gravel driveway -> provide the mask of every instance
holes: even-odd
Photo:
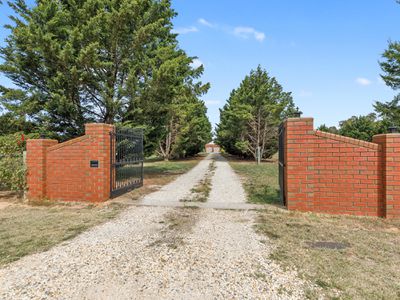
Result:
[[[72,240],[55,247],[48,251],[26,257],[0,270],[0,299],[227,299],[289,299],[304,298],[303,289],[304,283],[292,272],[284,271],[274,262],[267,258],[272,246],[269,241],[255,233],[253,226],[257,213],[251,210],[223,210],[208,208],[188,208],[157,206],[132,206],[117,218],[84,233]],[[179,202],[181,198],[189,194],[191,190],[205,175],[212,160],[216,160],[211,192],[208,203],[246,203],[245,194],[237,176],[223,158],[218,156],[209,156],[190,171],[160,190],[145,197],[143,203]]]

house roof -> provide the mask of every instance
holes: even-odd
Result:
[[[221,147],[219,145],[214,143],[215,142],[211,142],[209,143],[208,143],[204,146],[208,147],[212,147],[216,146],[217,147]]]

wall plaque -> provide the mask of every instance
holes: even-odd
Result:
[[[99,161],[97,160],[91,160],[90,163],[90,167],[93,168],[98,168],[99,166]]]

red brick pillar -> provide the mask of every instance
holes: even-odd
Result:
[[[56,140],[44,139],[31,139],[27,141],[27,152],[26,156],[27,176],[27,198],[30,200],[41,200],[46,198],[46,158],[47,148],[55,145],[58,143]]]
[[[383,199],[385,210],[385,217],[390,218],[400,218],[400,133],[395,133],[393,134],[383,134],[374,136],[373,141],[381,145],[381,157],[380,157],[382,180],[382,189],[381,194]]]
[[[111,145],[110,132],[113,130],[114,126],[107,124],[90,123],[85,125],[85,134],[92,138],[91,148],[88,154],[88,169],[86,181],[88,185],[87,188],[87,200],[94,202],[107,201],[110,197],[110,174],[111,170],[110,159],[110,150]],[[98,161],[98,167],[94,168],[90,167],[90,161]]]
[[[314,185],[313,156],[313,146],[309,144],[313,142],[314,135],[313,126],[313,118],[290,118],[286,120],[284,125],[286,129],[285,160],[286,201],[288,210],[313,211],[313,205],[314,195],[313,192]]]

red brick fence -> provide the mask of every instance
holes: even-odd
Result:
[[[143,142],[141,138],[136,146],[135,138],[125,132],[121,133],[113,126],[106,124],[85,124],[85,135],[60,144],[56,140],[44,139],[32,139],[27,141],[27,155],[26,159],[27,169],[27,197],[31,200],[40,200],[44,199],[68,201],[82,201],[99,202],[108,200],[112,193],[120,190],[127,191],[132,187],[140,186],[143,180],[143,173],[139,174],[140,178],[136,178],[138,171],[132,176],[132,170],[137,169],[142,172],[142,158]],[[130,148],[126,148],[127,144]]]
[[[391,218],[400,216],[400,134],[384,134],[374,136],[372,143],[314,130],[312,118],[290,118],[283,123],[283,152],[285,165],[283,169],[284,187],[284,194],[286,205],[289,210],[311,211],[338,214],[345,214],[375,216]]]
[[[26,160],[28,173],[27,174],[28,198],[37,200],[48,199],[70,201],[86,201],[97,202],[109,199],[110,193],[110,132],[113,126],[105,124],[87,124],[85,128],[85,135],[69,141],[59,144],[57,140],[41,139],[33,139],[27,141],[27,156]],[[100,163],[98,168],[90,168],[90,160],[96,160]]]

